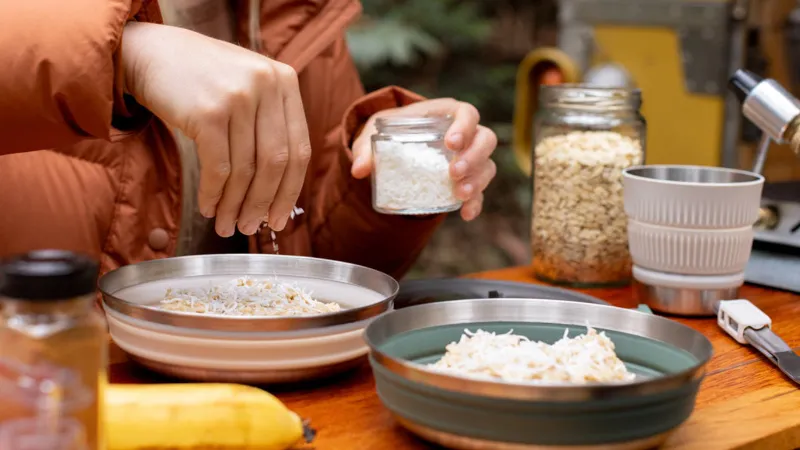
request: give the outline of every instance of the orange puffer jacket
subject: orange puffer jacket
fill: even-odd
[[[0,28],[0,158],[0,256],[46,247],[85,252],[100,259],[102,273],[126,264],[175,255],[181,222],[181,198],[196,192],[182,192],[181,160],[174,137],[164,124],[122,94],[119,66],[119,51],[123,25],[129,20],[161,22],[156,0],[11,0],[0,2],[0,17],[8,18]],[[260,47],[267,56],[289,64],[298,72],[310,131],[313,154],[298,205],[307,212],[289,223],[278,239],[281,253],[321,257],[363,264],[399,277],[409,268],[443,217],[413,218],[380,215],[371,209],[369,180],[354,180],[350,174],[352,156],[349,147],[354,135],[374,112],[420,100],[412,93],[392,87],[366,95],[344,41],[345,28],[361,13],[358,0],[262,0]],[[250,252],[273,252],[269,232],[250,237]],[[248,47],[246,1],[240,0],[239,42]]]

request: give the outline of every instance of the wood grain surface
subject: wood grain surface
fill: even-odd
[[[800,450],[800,389],[753,349],[740,345],[718,328],[714,319],[672,318],[701,332],[712,341],[715,352],[699,394],[695,411],[689,420],[676,431],[662,448],[700,450],[734,449],[749,450]],[[398,427],[376,397],[370,369],[365,365],[353,372],[333,379],[308,385],[268,389],[294,411],[311,421],[318,434],[314,444],[303,448],[322,450],[396,450],[437,448],[419,440]],[[800,350],[800,296],[751,286],[743,286],[741,298],[747,298],[771,316],[774,330],[795,350]],[[169,381],[139,368],[128,361],[124,353],[112,344],[110,351],[112,383],[143,383]],[[586,293],[623,307],[634,307],[637,303],[630,288],[581,290]],[[535,283],[528,268],[514,268],[478,274],[471,277]]]

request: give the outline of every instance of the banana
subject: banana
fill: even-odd
[[[189,384],[122,385],[108,384],[104,391],[103,412],[107,450],[171,449],[175,450],[209,448],[224,450],[242,449],[253,450],[285,450],[305,439],[309,443],[313,437],[313,430],[306,427],[299,416],[285,407],[279,400],[270,394],[257,388],[234,384],[193,383]]]

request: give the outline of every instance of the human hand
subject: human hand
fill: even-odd
[[[237,226],[246,235],[254,234],[265,220],[273,230],[280,231],[284,228],[300,193],[311,152],[310,141],[296,74],[290,67],[243,48],[184,29],[155,24],[133,22],[126,25],[122,41],[122,60],[126,92],[170,126],[178,129],[196,142],[200,168],[198,199],[200,211],[205,217],[216,217],[216,232],[225,238],[233,235]]]
[[[450,115],[455,119],[445,135],[445,142],[448,148],[458,153],[450,165],[450,174],[455,183],[455,196],[464,202],[461,211],[461,217],[467,221],[471,221],[481,213],[484,191],[496,174],[496,164],[490,159],[497,145],[497,137],[493,131],[479,124],[480,116],[475,107],[469,104],[451,99],[436,99],[416,103],[400,108],[381,111],[371,117],[353,144],[354,161],[351,172],[354,177],[360,179],[368,177],[373,167],[371,143],[371,138],[377,131],[375,124],[376,118],[398,115],[405,116]]]

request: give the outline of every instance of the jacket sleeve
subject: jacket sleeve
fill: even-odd
[[[331,59],[335,62],[328,74],[335,74],[331,95],[333,103],[344,103],[344,110],[338,112],[338,125],[326,137],[319,153],[331,156],[324,173],[311,174],[311,196],[307,199],[313,205],[310,215],[311,250],[314,256],[355,263],[379,270],[399,278],[407,272],[421,252],[436,229],[444,219],[444,215],[413,217],[385,215],[375,212],[371,204],[371,183],[369,179],[359,180],[353,178],[350,171],[353,159],[350,145],[369,118],[378,111],[404,106],[424,98],[398,87],[388,87],[365,95],[358,73],[347,51],[346,44],[341,42]]]
[[[133,17],[150,21],[160,18],[156,0],[26,0],[24,1],[0,1],[0,17],[8,18],[0,28],[0,42],[12,44],[3,46],[0,58],[0,154],[4,154],[68,146],[88,137],[113,140],[133,125],[144,111],[123,97],[119,50],[124,24]]]

